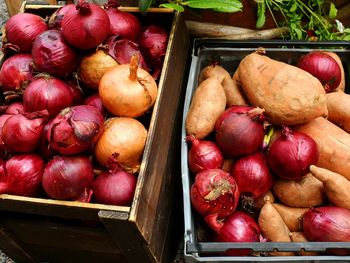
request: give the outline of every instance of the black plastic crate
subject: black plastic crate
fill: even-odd
[[[315,256],[218,256],[218,253],[226,251],[228,249],[236,249],[247,248],[254,252],[288,251],[293,252],[297,252],[301,250],[323,252],[329,249],[336,248],[346,248],[350,249],[350,242],[293,242],[289,243],[285,242],[267,242],[263,243],[255,242],[249,243],[229,242],[225,243],[213,242],[199,242],[197,236],[198,232],[194,218],[198,214],[191,208],[190,193],[190,188],[193,182],[193,178],[190,173],[188,166],[188,146],[185,140],[186,135],[185,126],[185,121],[194,91],[198,85],[198,77],[201,70],[211,63],[217,62],[232,74],[233,74],[242,58],[247,55],[255,51],[259,47],[264,47],[268,57],[276,59],[294,65],[301,56],[315,49],[326,49],[337,53],[341,59],[345,70],[345,81],[349,84],[350,62],[350,42],[329,41],[323,42],[285,41],[278,40],[258,41],[237,41],[206,39],[195,39],[193,45],[190,71],[188,80],[183,113],[181,152],[181,160],[184,209],[184,221],[185,225],[184,240],[185,245],[184,252],[186,262],[264,262],[268,261],[275,262],[303,262],[307,261],[318,262],[350,262],[350,256],[321,255]],[[350,93],[350,85],[345,90],[346,93]]]

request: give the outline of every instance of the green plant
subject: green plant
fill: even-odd
[[[256,27],[260,28],[264,26],[266,18],[266,12],[269,12],[277,26],[288,26],[289,30],[289,36],[285,36],[292,39],[305,40],[350,40],[350,29],[343,26],[339,21],[335,19],[337,15],[337,10],[335,5],[332,1],[316,0],[255,0],[258,5]],[[282,19],[278,21],[277,16]]]

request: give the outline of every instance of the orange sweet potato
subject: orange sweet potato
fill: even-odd
[[[219,81],[215,78],[208,78],[201,83],[197,88],[194,93],[189,110],[186,117],[186,131],[188,135],[193,135],[198,139],[202,139],[206,137],[210,133],[214,130],[215,124],[218,118],[225,109],[226,105],[226,98],[225,93],[223,87]]]
[[[326,94],[328,113],[329,113],[328,118],[328,120],[345,130],[345,131],[350,132],[350,95],[340,91],[336,92],[332,92]]]
[[[340,174],[350,180],[350,134],[349,134],[337,126],[326,119],[321,117],[315,119],[308,123],[296,127],[296,130],[303,132],[308,135],[314,139],[318,147],[319,153],[319,159],[316,165],[322,168],[325,168],[329,170]]]
[[[265,110],[264,114],[270,123],[278,125],[292,125],[305,123],[319,116],[328,116],[325,94],[325,91],[320,81],[305,71],[294,66],[278,61],[257,53],[252,53],[244,58],[240,63],[238,69],[239,79],[245,94],[251,104],[259,107]]]
[[[289,207],[278,203],[274,203],[273,205],[274,207],[278,212],[289,229],[291,231],[300,231],[301,229],[301,222],[300,220],[305,211],[306,211],[310,208],[299,208]]]
[[[264,206],[266,202],[274,203],[275,200],[272,192],[270,191],[269,190],[266,194],[258,198],[255,202],[256,208],[260,209]]]

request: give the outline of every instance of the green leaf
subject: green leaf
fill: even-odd
[[[330,3],[329,16],[330,19],[335,19],[337,15],[337,10],[334,3]]]
[[[173,9],[177,11],[182,12],[184,11],[184,7],[180,5],[171,3],[166,3],[159,5],[161,7]]]
[[[242,4],[240,1],[236,0],[191,0],[189,1],[183,2],[180,4],[185,5],[186,5],[192,8],[209,9],[215,9],[232,8],[234,7],[240,9],[242,8]]]
[[[232,7],[219,7],[221,8],[216,8],[210,9],[216,12],[221,12],[232,13],[242,11],[240,8]]]
[[[141,12],[141,13],[145,14],[150,6],[151,6],[152,2],[152,0],[139,0],[139,9]]]
[[[266,21],[266,18],[265,13],[266,9],[265,2],[260,3],[262,4],[258,4],[257,16],[256,27],[259,28],[263,27]]]
[[[292,6],[289,10],[291,12],[295,12],[298,6],[296,2],[294,2]]]

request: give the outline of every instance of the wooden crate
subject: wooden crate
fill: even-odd
[[[178,234],[183,232],[179,228],[182,224],[181,208],[180,163],[180,148],[179,144],[181,129],[181,121],[184,93],[183,80],[185,76],[189,46],[189,38],[181,15],[166,9],[153,9],[142,19],[162,21],[162,25],[169,24],[170,33],[169,42],[162,72],[159,82],[159,97],[154,107],[150,120],[149,131],[139,174],[134,198],[131,207],[126,207],[25,197],[10,195],[0,195],[0,248],[17,262],[144,262],[169,262],[174,258],[177,248]],[[43,15],[54,12],[58,6],[26,5],[24,11]],[[138,12],[138,8],[125,8],[124,10]]]

